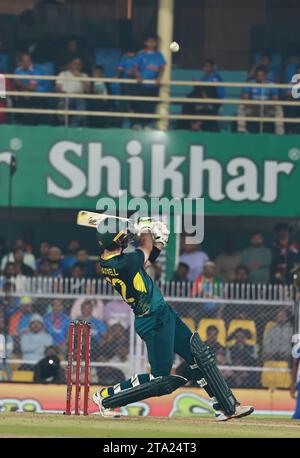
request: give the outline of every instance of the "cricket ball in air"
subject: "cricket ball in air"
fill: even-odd
[[[179,44],[175,41],[173,41],[170,45],[170,50],[175,53],[178,52],[180,48]]]

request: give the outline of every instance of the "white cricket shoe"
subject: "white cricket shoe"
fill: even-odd
[[[120,412],[117,412],[112,409],[102,407],[102,400],[106,398],[102,397],[100,392],[95,392],[92,397],[94,402],[99,408],[100,415],[107,418],[118,418],[121,416]]]
[[[215,417],[217,421],[227,421],[233,419],[241,418],[249,415],[253,413],[254,412],[254,408],[251,406],[245,406],[237,405],[236,408],[235,414],[228,416],[225,413],[221,412],[216,412],[216,416]]]

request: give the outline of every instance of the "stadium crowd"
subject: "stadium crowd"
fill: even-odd
[[[76,39],[70,39],[66,44],[65,48],[59,49],[53,62],[36,63],[29,51],[16,54],[16,66],[12,72],[19,76],[30,75],[31,79],[13,78],[6,81],[7,90],[28,91],[39,93],[51,92],[77,94],[82,96],[90,94],[98,95],[103,98],[87,99],[83,97],[77,98],[49,98],[40,96],[18,96],[8,97],[6,101],[0,100],[2,106],[33,109],[64,109],[101,112],[155,113],[157,103],[153,101],[117,101],[104,98],[109,94],[118,94],[132,96],[157,97],[166,62],[165,58],[158,50],[158,41],[155,35],[145,37],[143,49],[139,50],[133,46],[128,48],[121,58],[115,70],[115,78],[135,80],[136,84],[107,84],[100,80],[106,75],[106,67],[97,63],[88,52],[84,51]],[[255,63],[249,71],[246,81],[267,85],[267,87],[245,87],[240,91],[241,103],[237,110],[241,120],[231,126],[231,131],[246,132],[273,132],[277,134],[292,133],[299,133],[299,123],[283,123],[283,117],[298,118],[300,114],[300,105],[287,106],[275,105],[262,105],[264,101],[293,100],[290,89],[280,90],[272,87],[271,83],[278,82],[290,83],[294,74],[300,73],[300,67],[296,61],[284,63],[278,59],[273,59],[272,54],[266,53],[255,56]],[[225,87],[202,86],[196,85],[186,98],[198,98],[199,102],[182,104],[181,114],[200,116],[220,114],[223,110],[222,101],[226,96]],[[0,104],[0,123],[18,123],[28,125],[47,124],[58,125],[67,123],[64,116],[21,113],[13,114],[2,113]],[[67,124],[74,127],[85,126],[97,128],[106,127],[122,127],[125,119],[106,116],[89,116],[73,115],[68,117]],[[219,131],[221,127],[218,121],[194,120],[180,120],[173,127],[200,131]],[[213,59],[206,59],[202,67],[202,75],[198,81],[213,82],[222,82],[222,78]],[[127,126],[137,129],[153,128],[154,124],[153,119],[137,117],[124,122]],[[0,73],[6,73],[10,67],[5,50],[0,51]],[[274,117],[274,123],[246,122],[242,119],[247,116],[262,117]],[[58,75],[55,85],[51,80],[39,80],[34,77],[38,75]],[[99,78],[96,82],[88,82],[76,81],[76,78],[87,76]],[[221,103],[203,103],[206,98],[219,99]],[[243,104],[242,100],[257,100],[257,104]],[[145,80],[152,80],[152,83],[145,83]]]
[[[181,237],[181,252],[178,265],[172,279],[178,282],[193,282],[192,294],[194,295],[206,293],[211,285],[218,285],[212,288],[217,291],[219,284],[227,282],[261,284],[277,283],[282,284],[292,284],[295,270],[300,260],[300,254],[299,245],[288,223],[278,223],[274,228],[274,236],[270,247],[265,244],[263,233],[258,230],[251,234],[248,246],[241,250],[237,249],[233,238],[229,237],[224,240],[224,251],[213,260],[198,244],[185,243],[185,237]],[[97,264],[97,257],[91,256],[78,240],[70,240],[66,249],[51,245],[47,240],[42,240],[36,248],[34,241],[34,236],[30,231],[22,237],[16,239],[11,250],[7,249],[5,237],[0,237],[0,273],[6,278],[14,277],[18,275],[56,278],[61,277],[71,277],[79,279],[98,277]],[[161,280],[163,270],[157,262],[157,267],[152,273],[156,281]]]
[[[222,286],[227,282],[241,285],[277,283],[288,284],[292,281],[292,269],[299,261],[299,245],[293,240],[288,223],[280,223],[275,228],[275,236],[271,247],[266,246],[262,235],[258,230],[252,234],[249,243],[241,252],[236,249],[232,239],[226,239],[224,250],[213,261],[199,245],[186,244],[182,238],[180,261],[172,279],[190,299],[190,303],[182,301],[175,295],[173,305],[191,329],[199,329],[203,339],[213,348],[220,365],[247,366],[262,366],[267,360],[289,363],[291,337],[293,333],[290,310],[284,307],[263,308],[245,304],[222,304]],[[26,361],[42,361],[54,355],[58,360],[57,380],[63,380],[64,372],[59,366],[59,360],[65,358],[68,327],[71,320],[81,319],[90,321],[92,326],[92,360],[107,364],[99,368],[92,368],[93,381],[105,384],[129,375],[129,342],[130,308],[117,298],[111,301],[86,299],[81,294],[76,300],[56,298],[35,298],[17,295],[9,298],[2,297],[0,305],[0,334],[6,321],[9,355],[21,360],[18,370],[32,370],[33,365]],[[14,280],[20,276],[55,278],[71,277],[79,281],[97,277],[97,262],[75,239],[70,241],[64,254],[60,248],[42,240],[36,252],[33,243],[26,237],[16,239],[12,251],[6,251],[4,237],[0,241],[0,256],[3,291],[8,286],[14,289]],[[227,370],[226,375],[233,386],[260,386],[259,374]],[[34,366],[34,379],[40,381],[43,363]],[[159,282],[163,270],[158,264],[154,270],[154,278]],[[195,296],[214,300],[198,302],[192,300]],[[72,293],[89,293],[82,286]],[[124,363],[121,369],[117,367],[120,362]]]

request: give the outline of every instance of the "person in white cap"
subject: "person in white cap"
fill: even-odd
[[[28,332],[21,336],[20,344],[22,353],[22,358],[24,362],[30,361],[31,362],[36,363],[44,357],[44,353],[46,348],[53,344],[52,337],[45,331],[42,316],[36,313],[31,316]]]

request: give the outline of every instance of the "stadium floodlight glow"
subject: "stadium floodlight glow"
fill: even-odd
[[[6,90],[5,79],[4,75],[1,75],[0,73],[0,99],[5,99],[6,97]]]

